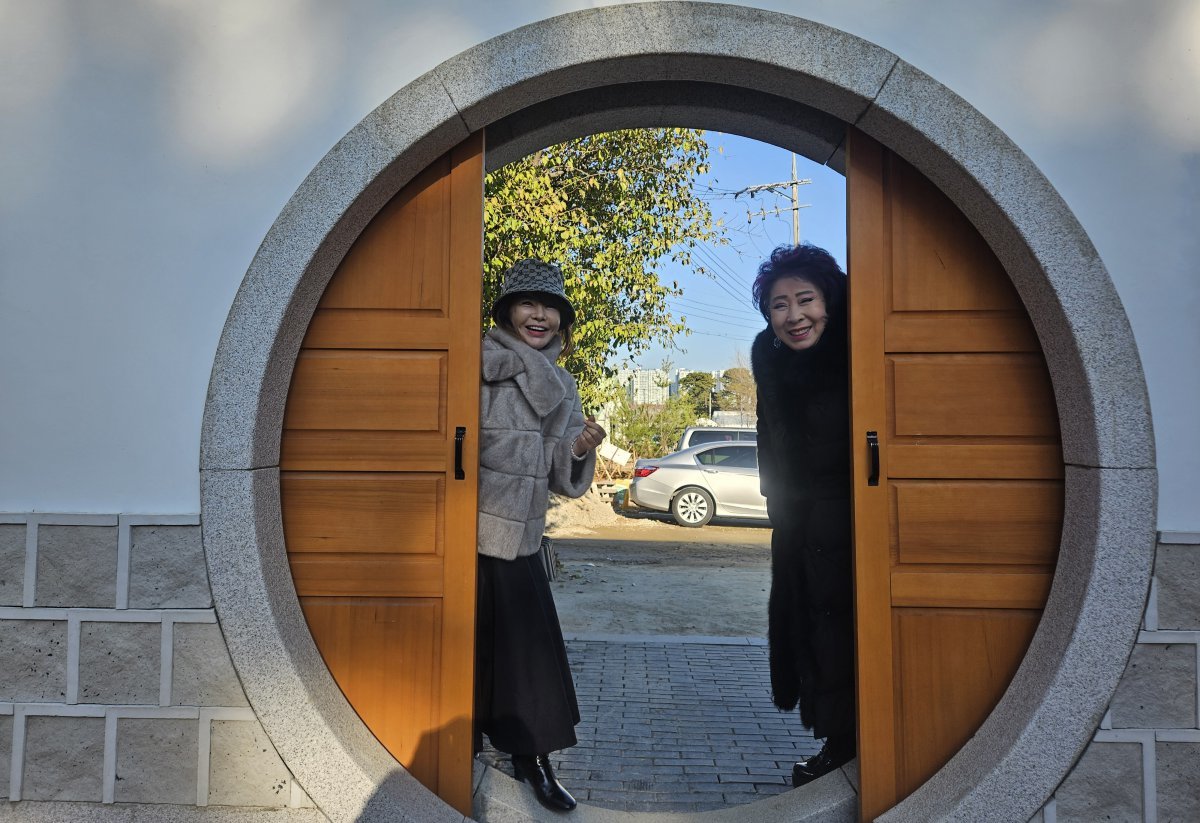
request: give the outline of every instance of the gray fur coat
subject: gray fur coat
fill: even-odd
[[[572,497],[581,497],[591,485],[595,466],[595,451],[591,451],[581,460],[572,459],[572,442],[584,429],[584,416],[573,376],[554,362],[562,346],[557,337],[541,350],[533,349],[515,336],[497,327],[489,330],[483,339],[482,366],[478,553],[508,560],[537,553],[544,530],[549,491]]]

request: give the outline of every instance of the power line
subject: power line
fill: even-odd
[[[749,318],[758,319],[760,314],[749,309],[742,309],[738,307],[718,304],[682,297],[671,297],[670,300],[675,302],[689,304],[703,308],[717,309],[723,311],[727,311],[733,309]]]
[[[750,329],[757,329],[758,325],[753,325],[734,322],[726,318],[715,316],[711,316],[697,310],[691,310],[680,313],[684,316],[712,322],[718,322],[731,327]]]
[[[738,328],[761,328],[761,318],[754,318],[747,316],[733,316],[709,309],[703,309],[685,306],[673,305],[672,309],[677,316],[685,316],[691,320],[711,321]]]
[[[733,290],[735,294],[743,292],[747,285],[729,274],[729,269],[710,250],[698,248],[697,255],[701,260],[705,268],[713,278],[718,280]]]
[[[700,256],[711,258],[714,268],[705,270],[711,271],[715,283],[732,298],[739,307],[749,308],[751,304],[749,298],[750,286],[744,282],[734,282],[730,275],[724,275],[720,269],[731,270],[718,259],[706,250],[706,254]]]
[[[716,337],[734,340],[747,343],[752,343],[754,338],[753,336],[749,337],[737,337],[730,335],[708,332],[690,330],[689,333],[698,335]]]
[[[671,309],[678,314],[685,314],[689,317],[699,317],[708,319],[717,320],[722,323],[727,323],[745,326],[757,326],[761,319],[750,314],[731,314],[723,311],[718,308],[709,308],[702,306],[686,306],[672,303]]]
[[[744,276],[739,273],[718,257],[712,250],[705,247],[698,247],[698,250],[703,250],[703,255],[715,266],[719,268],[728,275],[727,282],[732,286],[739,289],[744,289],[749,287],[749,283]]]
[[[712,282],[720,288],[733,299],[736,301],[742,300],[742,296],[737,293],[734,289],[727,285],[723,279],[714,271],[712,271],[706,267],[702,267],[704,271],[712,274]]]

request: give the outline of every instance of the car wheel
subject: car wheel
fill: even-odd
[[[673,517],[678,524],[685,527],[701,527],[707,524],[713,517],[715,506],[712,496],[706,491],[697,487],[689,487],[684,489],[672,500],[671,511]]]

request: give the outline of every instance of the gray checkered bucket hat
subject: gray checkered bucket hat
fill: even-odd
[[[575,310],[565,294],[564,278],[560,268],[556,264],[530,259],[524,259],[513,264],[504,274],[500,293],[492,307],[492,317],[495,322],[506,312],[510,298],[518,294],[533,293],[550,298],[547,302],[557,307],[562,315],[562,326],[567,327],[575,322]]]

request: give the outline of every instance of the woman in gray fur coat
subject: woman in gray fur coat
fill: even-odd
[[[482,363],[476,672],[476,730],[487,734],[494,748],[511,754],[516,778],[531,785],[540,804],[555,811],[572,811],[577,802],[556,778],[547,754],[576,744],[575,728],[580,716],[556,609],[539,553],[550,491],[572,497],[582,496],[592,484],[596,449],[606,436],[604,429],[583,414],[574,378],[555,361],[569,353],[575,312],[565,293],[563,277],[557,265],[524,259],[506,271],[500,295],[491,310],[495,325],[483,338]]]

